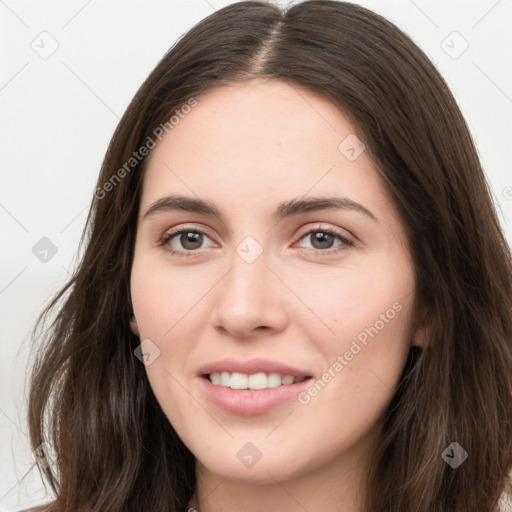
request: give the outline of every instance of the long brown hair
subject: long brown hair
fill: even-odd
[[[107,151],[82,238],[84,252],[71,279],[40,314],[34,334],[37,343],[31,376],[28,419],[32,446],[54,451],[54,461],[39,468],[57,497],[47,509],[53,511],[139,512],[143,510],[176,512],[185,510],[195,487],[194,457],[177,435],[155,399],[142,364],[133,354],[140,341],[131,331],[130,275],[145,158],[129,160],[157,131],[181,107],[216,85],[240,83],[256,77],[282,80],[323,95],[348,115],[410,232],[411,254],[417,281],[417,301],[424,309],[429,336],[423,352],[406,369],[386,413],[383,431],[368,476],[365,512],[494,512],[512,469],[512,260],[471,135],[456,102],[438,71],[407,35],[381,16],[355,4],[328,0],[308,0],[285,9],[265,2],[239,2],[221,9],[197,24],[169,50],[140,88],[119,123]],[[457,469],[446,463],[441,454],[456,441],[469,456]],[[47,329],[39,328],[54,310],[56,314]]]

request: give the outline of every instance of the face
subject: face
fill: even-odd
[[[131,279],[132,302],[141,340],[147,355],[145,370],[161,408],[187,447],[210,472],[248,481],[284,480],[346,461],[350,454],[362,453],[378,432],[380,419],[394,392],[415,334],[413,327],[415,279],[411,263],[406,229],[348,119],[324,97],[278,81],[256,81],[216,88],[203,95],[150,153],[144,178]],[[181,201],[165,199],[172,196],[184,196]],[[321,203],[319,197],[334,201]]]

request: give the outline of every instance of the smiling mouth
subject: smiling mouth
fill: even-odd
[[[201,376],[213,384],[222,387],[238,390],[260,390],[292,385],[313,378],[310,376],[294,377],[291,375],[282,374],[275,372],[260,372],[253,374],[246,374],[238,372],[231,372],[224,371],[220,372],[213,372],[210,374],[204,374]]]

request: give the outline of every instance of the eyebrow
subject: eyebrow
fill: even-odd
[[[306,199],[296,198],[279,204],[272,217],[281,220],[285,218],[309,212],[325,210],[347,210],[359,212],[367,216],[377,223],[380,222],[372,212],[362,205],[346,197],[330,196],[323,197],[311,197]],[[224,217],[214,203],[197,198],[188,197],[179,195],[174,195],[165,197],[159,199],[152,204],[143,216],[143,220],[158,213],[170,211],[183,211],[203,214],[214,217],[225,223]]]

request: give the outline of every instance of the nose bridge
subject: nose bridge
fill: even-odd
[[[264,250],[259,255],[255,255],[254,248],[249,245],[249,249],[244,241],[236,249],[231,261],[231,270],[226,280],[224,293],[228,299],[235,302],[234,306],[241,311],[246,310],[250,308],[255,311],[265,303],[265,291],[268,292],[271,285],[269,282],[269,274],[271,274],[267,267],[269,258]]]
[[[249,333],[252,329],[263,326],[277,328],[283,319],[279,298],[278,281],[267,265],[271,266],[270,257],[270,251],[267,250],[252,237],[247,237],[235,247],[230,263],[230,271],[222,281],[216,306],[216,324],[223,327],[234,335],[239,336]]]

